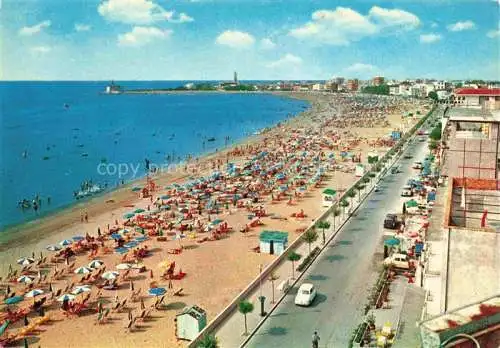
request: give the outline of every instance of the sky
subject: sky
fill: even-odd
[[[236,70],[241,80],[324,80],[337,76],[366,79],[379,75],[396,79],[414,78],[465,79],[478,78],[492,80],[500,80],[500,0],[343,0],[58,0],[0,0],[1,80],[210,80],[231,79]]]

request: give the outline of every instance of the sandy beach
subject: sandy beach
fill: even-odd
[[[393,129],[409,128],[418,121],[417,117],[401,117],[408,113],[426,115],[429,106],[418,100],[371,97],[365,99],[348,95],[330,95],[303,93],[278,94],[308,100],[313,107],[298,116],[230,148],[187,163],[187,169],[152,176],[155,188],[151,197],[142,198],[141,193],[130,190],[135,186],[142,187],[148,184],[145,179],[124,186],[117,190],[73,206],[49,217],[28,223],[11,230],[0,246],[1,271],[4,293],[7,286],[18,295],[29,291],[26,285],[16,281],[21,269],[16,263],[17,258],[34,255],[37,260],[41,251],[46,259],[38,268],[33,264],[26,273],[39,283],[31,288],[44,290],[37,301],[49,293],[49,287],[55,292],[79,283],[89,284],[90,291],[77,295],[73,303],[81,302],[86,293],[91,295],[85,303],[89,307],[78,314],[64,313],[59,302],[50,295],[44,305],[47,322],[41,323],[25,335],[34,346],[61,347],[62,336],[66,347],[182,347],[186,342],[176,340],[174,317],[186,306],[196,305],[206,310],[209,322],[259,273],[259,266],[267,264],[276,257],[252,251],[259,245],[259,233],[264,230],[288,231],[290,242],[300,237],[300,231],[326,209],[322,205],[322,190],[329,187],[341,192],[355,181],[354,168],[357,155],[366,166],[368,153],[375,152],[381,157],[392,143],[386,138]],[[115,289],[98,291],[99,278],[81,281],[83,274],[75,274],[72,269],[89,264],[94,259],[101,260],[108,271],[113,271],[119,263],[139,264],[145,268],[144,273],[132,268],[129,273],[120,270]],[[64,260],[51,260],[55,253],[45,250],[48,246],[77,235],[85,237],[83,241],[71,244],[75,254]],[[127,329],[130,314],[134,319],[141,316],[141,297],[145,308],[150,308],[158,298],[147,294],[152,285],[168,289],[162,304],[149,311],[146,319],[135,320],[131,330]],[[110,235],[126,228],[130,232],[121,234],[125,243],[143,236],[138,226],[142,225],[146,239],[122,255],[113,251],[116,243]],[[267,176],[257,177],[253,166],[244,174],[248,161],[266,170],[278,166],[272,173],[273,179]],[[22,318],[8,327],[6,335],[19,333],[24,324]],[[213,176],[215,171],[219,173],[212,181],[200,181],[188,188],[182,185],[197,178]],[[98,302],[111,310],[104,320],[98,321]],[[175,262],[171,280],[161,275],[171,262]],[[146,257],[137,257],[133,251],[144,246],[149,250]],[[27,308],[33,303],[31,298],[18,303],[17,309]],[[32,310],[27,317],[30,323],[37,322],[38,314]],[[145,211],[125,220],[124,215],[138,209]],[[6,277],[10,265],[18,271],[16,276]],[[123,307],[112,310],[117,300],[127,302]],[[227,162],[232,164],[237,174],[230,176]],[[206,199],[195,193],[198,189],[209,193]],[[63,275],[54,277],[56,270],[67,270]],[[80,221],[83,213],[88,213],[88,222]],[[302,211],[304,218],[291,217]],[[157,206],[158,214],[147,214]],[[286,180],[276,179],[278,174],[286,176]],[[320,167],[324,169],[319,176],[316,169]],[[182,288],[179,297],[173,294]],[[216,202],[216,207],[210,207],[211,202]],[[213,224],[219,218],[223,223]],[[227,198],[230,191],[234,198]],[[97,269],[88,274],[97,274]]]

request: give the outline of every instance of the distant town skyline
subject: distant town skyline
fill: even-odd
[[[408,1],[390,2],[382,0],[375,1],[223,0],[112,0],[90,1],[76,0],[67,2],[38,0],[24,1],[4,0],[2,6],[2,80],[230,80],[235,70],[241,80],[327,80],[336,76],[366,80],[378,75],[391,79],[430,78],[452,80],[477,79],[500,80],[500,57],[499,0],[470,0]]]

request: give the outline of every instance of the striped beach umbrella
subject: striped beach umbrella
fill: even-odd
[[[119,272],[113,271],[108,271],[104,273],[103,273],[101,277],[104,279],[110,280],[114,280],[115,279],[119,276]]]
[[[32,258],[26,257],[22,257],[17,260],[17,263],[23,266],[25,266],[34,263],[35,260]]]
[[[57,245],[48,245],[46,248],[47,250],[52,251],[57,251],[61,249],[61,247]]]
[[[67,301],[73,301],[76,297],[75,295],[71,294],[65,294],[61,296],[56,300],[60,302]]]
[[[90,292],[91,290],[90,286],[86,285],[82,285],[84,286],[77,286],[72,290],[71,294],[76,295],[77,295],[84,292]]]
[[[40,289],[34,289],[30,291],[25,294],[25,297],[35,297],[40,295],[44,293],[44,291]]]
[[[127,270],[132,268],[132,265],[127,263],[121,263],[116,266],[116,269],[123,270]]]
[[[34,278],[28,277],[30,276],[23,276],[25,275],[22,276],[18,278],[17,277],[17,282],[22,283],[28,284],[32,283]]]
[[[95,260],[91,261],[88,265],[88,267],[93,268],[91,269],[100,268],[103,264],[104,266],[104,262],[100,260]]]
[[[74,270],[74,273],[77,274],[87,274],[92,272],[93,270],[91,268],[83,266],[84,267],[80,267]]]

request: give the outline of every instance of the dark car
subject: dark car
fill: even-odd
[[[396,214],[387,214],[384,220],[384,228],[391,229],[397,229],[398,225],[398,219]]]

